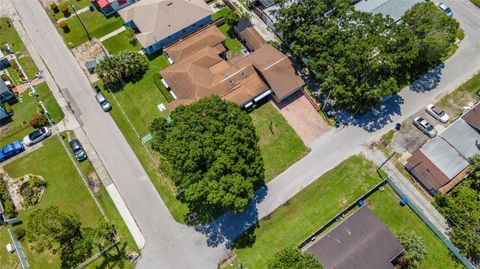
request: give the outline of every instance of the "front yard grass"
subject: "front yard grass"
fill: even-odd
[[[78,15],[79,16],[89,33],[92,38],[99,38],[121,27],[124,23],[120,16],[116,15],[115,16],[105,17],[101,12],[94,10],[96,11],[86,11]],[[65,21],[68,24],[69,32],[64,32],[57,23],[57,28],[60,33],[69,47],[73,48],[83,43],[88,41],[88,37],[76,16],[73,16]]]
[[[61,211],[68,212],[78,215],[83,224],[92,228],[103,218],[83,181],[67,155],[57,136],[53,136],[44,142],[43,147],[34,151],[27,155],[6,165],[4,169],[11,177],[17,177],[30,173],[43,176],[48,184],[38,208],[45,208],[49,206],[57,206]],[[138,250],[129,232],[104,187],[102,187],[99,192],[95,194],[110,221],[114,224],[122,240],[118,247],[123,250]],[[25,240],[22,244],[26,252],[29,263],[32,268],[60,268],[59,256],[48,252],[42,253],[33,252]],[[124,257],[125,253],[117,254],[114,248],[109,253],[111,268],[134,268]],[[106,268],[104,256],[86,268]],[[35,209],[27,211],[20,211],[18,217],[26,223],[29,215]],[[93,168],[89,161],[84,161],[81,166],[86,169],[82,172],[92,172]],[[9,241],[8,234],[5,229],[0,232],[0,242]],[[8,265],[11,259],[17,260],[16,254],[10,254]],[[94,252],[98,251],[94,247]],[[102,265],[97,267],[94,265]]]
[[[257,108],[249,114],[251,117],[257,133],[260,139],[259,141],[259,145],[265,165],[265,183],[271,180],[277,175],[283,171],[300,158],[307,152],[307,149],[299,137],[280,113],[275,109],[271,103],[267,103]]]
[[[31,91],[25,91],[21,97],[21,103],[20,101],[12,105],[11,106],[14,112],[12,118],[12,122],[8,123],[4,126],[2,126],[2,131],[0,135],[0,146],[6,145],[16,140],[20,140],[35,129],[29,125],[30,118],[35,114],[38,107],[38,103],[35,98],[27,94]],[[50,115],[54,122],[58,122],[62,119],[64,115],[57,103],[47,84],[45,82],[35,87],[35,88],[39,95],[39,99],[43,101]]]
[[[286,247],[295,247],[343,209],[355,201],[366,192],[382,180],[376,172],[376,166],[362,156],[352,156],[322,176],[268,216],[261,220],[251,236],[255,238],[254,244],[243,246],[237,241],[234,245],[234,250],[245,268],[267,268],[268,263],[276,252]]]
[[[122,51],[126,50],[133,51],[137,51],[141,50],[141,46],[133,34],[133,38],[131,32],[129,29],[126,30],[114,36],[109,38],[102,42],[104,46],[110,53],[111,54],[116,54]],[[135,41],[134,45],[130,44],[130,40],[132,37]]]
[[[428,252],[428,253],[425,259],[421,261],[417,268],[433,269],[438,268],[463,268],[452,255],[449,250],[444,244],[421,220],[408,206],[403,207],[399,205],[399,198],[388,185],[383,192],[378,191],[371,195],[367,200],[367,204],[370,209],[391,229],[394,234],[398,234],[401,230],[407,232],[414,231],[418,236],[422,237]]]

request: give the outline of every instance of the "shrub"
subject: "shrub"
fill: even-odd
[[[30,120],[30,125],[34,128],[39,128],[47,125],[48,124],[48,120],[44,113],[37,113],[35,114],[34,114]]]
[[[59,23],[60,28],[65,32],[68,32],[70,30],[68,26],[68,23],[65,21],[63,21]]]
[[[5,214],[8,218],[12,218],[16,216],[16,211],[12,201],[8,198],[4,200],[3,203]]]
[[[26,233],[24,228],[22,227],[16,227],[15,229],[14,227],[14,232],[15,236],[18,240],[22,240],[22,239],[25,235]]]
[[[64,6],[62,8],[61,6],[61,11],[64,15],[65,16],[71,15],[70,14],[70,12],[68,7]]]
[[[53,1],[50,5],[51,10],[55,13],[58,13],[59,11],[59,9],[56,3],[54,2]]]
[[[8,102],[5,102],[3,105],[6,113],[9,114],[13,114],[13,110]]]

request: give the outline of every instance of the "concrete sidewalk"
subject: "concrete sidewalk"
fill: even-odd
[[[124,26],[121,27],[113,31],[106,35],[99,38],[100,42],[102,42],[126,30],[127,28]]]

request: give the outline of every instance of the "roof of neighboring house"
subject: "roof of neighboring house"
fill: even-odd
[[[441,137],[459,153],[465,158],[467,159],[475,155],[480,153],[480,150],[475,146],[476,142],[480,142],[480,130],[475,129],[470,125],[462,118],[453,123],[440,134]],[[477,120],[480,121],[480,115],[476,115],[478,116]]]
[[[224,60],[218,56],[218,50],[211,47],[206,47],[195,54],[160,71],[162,77],[166,80],[178,99],[197,100],[203,97],[213,95],[217,95],[225,99],[235,102],[240,105],[267,90],[268,88],[256,72],[252,65],[244,64],[234,64]],[[168,103],[167,108],[171,111],[180,104],[180,101]]]
[[[9,118],[10,116],[5,110],[3,103],[0,102],[0,121],[6,118]]]
[[[218,54],[219,54],[227,50],[222,44],[226,39],[225,35],[214,25],[211,25],[191,35],[184,39],[169,46],[164,48],[164,50],[175,62],[179,62],[187,58],[201,50],[206,47],[212,47],[218,50]]]
[[[474,106],[471,110],[464,114],[462,117],[465,121],[478,130],[480,130],[480,101],[478,104]]]
[[[444,174],[433,162],[431,162],[427,156],[419,150],[416,150],[413,154],[407,161],[407,165],[406,167],[420,182],[428,190],[432,189],[437,190],[447,184],[451,179]]]
[[[403,251],[403,247],[387,226],[375,215],[371,211],[367,206],[363,206],[347,218],[327,234],[311,245],[306,251],[312,253],[318,258],[324,269],[357,269],[361,268],[378,269],[394,268],[391,261]]]
[[[141,0],[119,11],[118,12],[125,22],[133,21],[140,32],[137,36],[137,38],[143,47],[146,48],[171,35],[187,27],[212,14],[212,11],[204,0]]]
[[[356,4],[355,7],[356,10],[361,11],[368,12],[376,14],[378,13],[386,16],[390,16],[395,22],[399,21],[405,12],[409,9],[415,4],[418,3],[423,2],[423,0],[363,0]]]
[[[103,9],[104,8],[110,6],[110,1],[106,0],[98,0],[94,1],[99,5],[99,7]]]
[[[2,94],[8,91],[10,91],[9,87],[8,87],[3,79],[0,79],[0,94]]]
[[[245,41],[246,45],[250,51],[254,51],[268,44],[258,32],[252,27],[249,27],[237,32],[241,39]]]

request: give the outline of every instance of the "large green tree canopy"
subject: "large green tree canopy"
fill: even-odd
[[[147,57],[137,52],[131,51],[123,51],[118,54],[110,56],[103,59],[95,66],[95,71],[102,80],[107,83],[118,83],[122,79],[129,79],[141,76],[147,71],[149,67]]]
[[[182,198],[194,206],[202,205],[231,210],[235,212],[241,211],[253,196],[255,188],[263,183],[264,173],[263,161],[258,145],[257,147],[258,138],[250,117],[235,104],[224,101],[216,96],[204,98],[191,105],[177,107],[171,114],[171,123],[161,117],[152,122],[151,130],[154,136],[153,148],[158,151],[166,158],[173,168],[170,176],[175,183],[183,192]]]
[[[356,11],[350,1],[321,1],[309,0],[292,2],[285,0],[279,0],[282,7],[278,10],[276,28],[283,36],[285,41],[289,44],[293,54],[297,58],[305,58],[313,72],[323,94],[334,100],[342,107],[354,112],[364,112],[380,102],[382,97],[396,93],[400,90],[400,86],[410,80],[412,71],[417,65],[420,49],[426,47],[412,29],[427,23],[436,25],[437,15],[426,21],[412,20],[412,24],[400,23],[395,23],[391,18],[380,15]],[[324,16],[329,6],[334,8],[331,16]],[[440,14],[441,20],[452,20],[445,15]],[[436,14],[442,11],[427,9]],[[449,35],[446,43],[452,42]],[[439,26],[434,29],[446,24],[438,22]],[[422,4],[432,6],[431,2],[427,4]]]
[[[269,269],[321,269],[323,268],[318,260],[312,254],[308,253],[303,253],[299,250],[295,248],[286,248],[276,253],[274,258],[270,262],[268,266]]]

